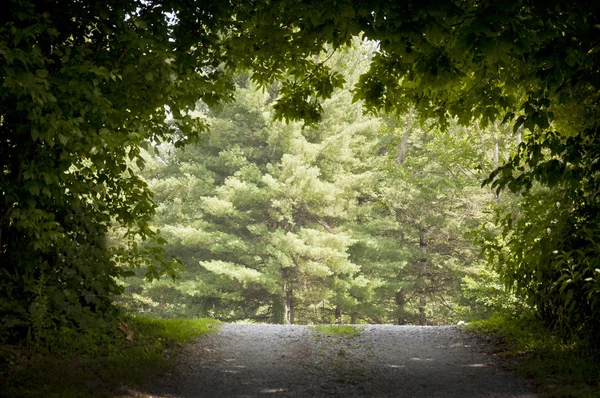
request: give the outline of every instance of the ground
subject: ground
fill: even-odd
[[[149,397],[310,397],[455,397],[468,398],[483,397],[506,398],[510,397],[527,398],[537,397],[527,381],[519,379],[504,369],[501,363],[483,347],[477,338],[452,326],[442,327],[395,326],[389,325],[362,325],[359,336],[337,336],[318,333],[306,326],[286,325],[248,325],[232,324],[223,326],[218,333],[201,338],[181,352],[176,370],[153,381]]]

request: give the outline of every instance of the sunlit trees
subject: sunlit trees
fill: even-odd
[[[448,131],[440,131],[433,122],[421,128],[414,114],[403,117],[364,117],[358,104],[350,105],[350,86],[335,91],[331,99],[323,103],[323,119],[318,129],[272,121],[269,106],[275,86],[266,92],[255,91],[245,75],[240,77],[236,102],[206,112],[211,123],[210,132],[202,135],[203,145],[177,150],[163,146],[161,153],[150,156],[143,174],[156,194],[158,208],[154,224],[169,242],[168,253],[180,257],[186,267],[180,281],[161,280],[146,286],[129,285],[127,289],[128,305],[149,306],[146,310],[155,315],[211,315],[227,320],[322,322],[344,321],[411,323],[444,323],[464,315],[461,305],[461,278],[475,273],[477,252],[467,234],[482,221],[487,203],[496,197],[479,186],[486,169],[493,170],[492,152],[507,153],[477,125],[466,129],[454,123]],[[364,65],[365,45],[336,57],[331,62]]]
[[[548,202],[538,213],[536,200],[525,199],[520,225],[503,216],[500,223],[532,246],[526,253],[517,240],[509,238],[501,248],[513,260],[495,265],[508,284],[515,286],[547,322],[561,326],[581,323],[581,331],[599,330],[598,215],[598,75],[598,2],[456,1],[419,2],[288,1],[222,2],[142,1],[122,0],[108,4],[71,1],[9,1],[0,20],[0,54],[3,89],[0,93],[1,165],[0,240],[3,336],[21,336],[29,329],[61,324],[82,327],[112,311],[108,296],[118,292],[111,278],[121,273],[115,262],[135,263],[146,257],[159,262],[147,269],[155,276],[172,268],[155,249],[138,257],[134,236],[150,239],[155,235],[147,226],[153,207],[148,191],[129,164],[140,160],[140,145],[171,139],[182,144],[194,140],[204,123],[189,116],[199,99],[210,106],[233,95],[232,76],[250,70],[253,83],[267,88],[276,80],[274,117],[314,125],[322,118],[323,101],[344,84],[342,74],[326,63],[322,54],[340,50],[360,34],[379,45],[355,88],[354,98],[363,100],[368,109],[402,113],[414,106],[423,120],[435,118],[445,127],[454,116],[464,125],[504,120],[524,129],[520,149],[488,182],[498,188],[535,196],[536,184],[552,189],[560,206]],[[114,221],[129,229],[127,250],[108,253],[103,236]],[[528,216],[546,213],[546,217],[532,220],[547,226],[528,230]]]
[[[377,144],[379,162],[373,165],[378,177],[372,181],[370,195],[365,196],[365,203],[358,209],[361,213],[353,229],[360,237],[352,249],[353,257],[371,279],[380,282],[370,303],[379,305],[379,319],[401,323],[431,323],[445,322],[465,316],[476,316],[478,311],[469,311],[463,306],[473,304],[462,295],[462,280],[467,274],[472,282],[478,279],[477,275],[481,262],[478,258],[478,249],[472,245],[472,232],[488,220],[489,203],[497,200],[488,189],[480,189],[480,179],[496,166],[486,154],[491,154],[495,149],[506,155],[510,153],[511,145],[500,145],[495,147],[492,140],[480,140],[481,134],[489,134],[477,126],[462,127],[453,122],[446,131],[440,131],[435,123],[420,125],[412,113],[398,120],[392,119],[383,124],[382,134]]]
[[[169,252],[180,257],[187,267],[183,282],[174,288],[181,294],[216,303],[210,308],[195,307],[226,319],[254,319],[293,323],[296,317],[306,322],[313,318],[317,307],[349,312],[354,300],[351,295],[355,275],[360,269],[349,260],[347,249],[355,241],[339,226],[351,216],[356,194],[352,189],[369,169],[354,158],[354,149],[363,134],[376,131],[377,121],[363,118],[358,105],[344,104],[345,112],[333,112],[338,103],[329,105],[333,120],[319,129],[302,129],[299,123],[287,125],[272,120],[269,105],[271,94],[256,91],[243,75],[238,79],[240,86],[236,102],[209,112],[210,132],[202,135],[203,145],[164,155],[154,156],[145,172],[158,204],[156,224],[169,241]],[[187,297],[192,308],[194,300]],[[171,282],[159,282],[167,287]]]

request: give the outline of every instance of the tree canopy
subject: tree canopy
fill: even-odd
[[[48,323],[85,325],[102,320],[110,310],[110,296],[120,291],[113,278],[124,271],[116,264],[149,262],[149,277],[171,272],[176,265],[162,256],[156,245],[139,246],[138,239],[161,241],[148,224],[154,208],[149,190],[131,166],[143,162],[139,148],[167,140],[179,145],[194,141],[206,127],[204,118],[191,116],[199,102],[208,106],[231,99],[234,93],[233,75],[249,70],[254,84],[267,88],[276,80],[280,86],[273,106],[275,118],[315,125],[321,119],[322,102],[344,83],[343,76],[328,64],[327,58],[358,36],[376,42],[377,52],[354,88],[354,100],[363,100],[367,110],[401,114],[414,106],[423,121],[435,117],[443,128],[454,117],[463,123],[504,121],[524,130],[519,151],[485,181],[498,189],[526,194],[519,217],[504,212],[497,221],[505,230],[500,236],[491,231],[483,243],[509,286],[513,286],[552,324],[599,332],[600,286],[598,205],[599,111],[599,3],[591,2],[518,0],[477,2],[454,0],[416,1],[295,1],[211,2],[122,0],[109,2],[9,0],[0,21],[0,133],[0,239],[2,336],[19,335]],[[116,222],[126,227],[128,240],[122,247],[109,248],[104,241],[109,227]]]
[[[185,267],[177,281],[163,280],[144,283],[139,280],[125,281],[126,290],[122,302],[130,310],[158,316],[213,316],[230,321],[239,320],[310,323],[339,321],[388,323],[392,322],[434,324],[455,321],[464,316],[469,304],[462,299],[460,280],[467,274],[474,276],[477,266],[476,249],[464,233],[484,219],[482,208],[495,196],[479,187],[483,174],[474,168],[482,163],[472,161],[487,149],[473,133],[478,134],[472,125],[462,138],[454,137],[461,128],[454,122],[444,134],[433,123],[420,127],[412,112],[402,118],[362,115],[362,104],[350,102],[353,86],[373,47],[357,39],[351,49],[337,52],[328,62],[345,77],[346,85],[323,102],[322,118],[317,129],[297,123],[286,124],[272,119],[273,86],[267,93],[256,89],[245,74],[236,79],[236,101],[205,111],[211,130],[201,135],[204,144],[177,149],[167,143],[158,147],[158,154],[148,152],[146,166],[140,173],[154,193],[158,211],[151,225],[158,227],[167,241],[166,252],[177,256]]]

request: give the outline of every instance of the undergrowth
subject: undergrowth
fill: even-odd
[[[351,325],[316,325],[308,327],[312,331],[317,344],[317,356],[325,358],[335,375],[333,381],[337,383],[346,384],[350,383],[355,384],[368,379],[365,366],[359,361],[348,360],[353,356],[353,352],[360,347],[360,344],[355,338],[359,337],[364,328]]]
[[[552,398],[566,397],[585,398],[600,397],[600,353],[590,341],[566,338],[559,333],[551,331],[540,321],[533,319],[516,319],[495,314],[488,319],[470,323],[467,329],[494,338],[498,344],[499,350],[498,354],[508,359],[513,359],[511,367],[522,375],[532,380],[540,393]]]
[[[319,335],[339,336],[351,338],[360,336],[362,328],[351,325],[315,325],[308,328]]]
[[[0,345],[0,397],[40,397],[44,396],[71,397],[96,397],[143,396],[141,391],[143,385],[155,374],[172,366],[175,352],[184,344],[192,341],[199,336],[217,329],[220,322],[210,319],[159,319],[140,317],[126,319],[117,330],[108,335],[102,335],[97,332],[76,332],[66,329],[56,331],[44,346],[31,347],[10,345]]]

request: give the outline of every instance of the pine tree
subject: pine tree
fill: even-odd
[[[363,116],[359,104],[350,105],[350,91],[342,90],[324,105],[324,119],[319,129],[273,121],[270,105],[273,93],[256,91],[247,75],[238,79],[238,94],[235,104],[207,111],[212,130],[203,137],[204,145],[153,157],[145,172],[151,188],[157,191],[158,215],[155,222],[170,243],[169,253],[180,256],[187,268],[178,284],[167,281],[154,282],[154,286],[169,286],[178,299],[188,303],[184,311],[213,314],[225,319],[253,319],[287,323],[329,320],[331,313],[350,313],[355,306],[355,277],[361,269],[349,260],[348,248],[355,243],[342,224],[352,216],[357,201],[355,188],[370,177],[369,170],[354,153],[377,128],[377,121]],[[211,308],[201,308],[193,302],[212,304]]]

